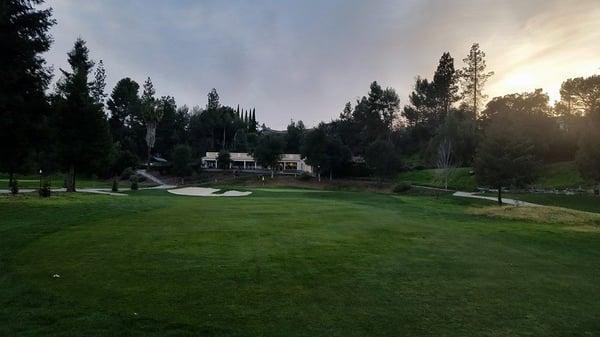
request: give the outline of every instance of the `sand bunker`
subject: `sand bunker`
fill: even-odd
[[[248,196],[253,192],[246,192],[230,190],[223,193],[216,193],[220,191],[219,189],[196,187],[185,187],[187,188],[173,189],[167,191],[173,194],[187,196],[215,197],[235,197]]]

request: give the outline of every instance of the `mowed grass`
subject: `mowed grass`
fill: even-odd
[[[486,202],[447,197],[405,196],[355,192],[273,191],[265,189],[243,198],[202,198],[174,196],[162,191],[141,191],[124,198],[81,194],[57,196],[46,200],[33,197],[0,197],[0,335],[5,336],[597,336],[600,332],[600,232],[573,230],[574,224],[503,219],[471,212],[488,206]]]

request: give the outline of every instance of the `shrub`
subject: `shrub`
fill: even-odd
[[[393,190],[394,193],[403,193],[408,191],[412,189],[412,188],[411,184],[405,182],[401,182],[394,187]]]
[[[138,183],[138,179],[137,175],[133,175],[130,177],[131,189],[133,191],[137,191],[139,188]]]
[[[51,193],[50,184],[48,181],[44,181],[42,186],[39,190],[38,192],[40,197],[46,198],[51,196]]]
[[[121,174],[121,179],[125,180],[129,180],[135,173],[135,172],[132,167],[128,167],[124,169]]]
[[[309,174],[305,172],[303,172],[298,178],[298,180],[303,181],[310,181],[312,178],[313,177]]]
[[[111,190],[113,191],[111,192],[118,192],[118,182],[116,178],[114,178],[113,181]]]
[[[18,183],[17,179],[13,179],[9,186],[11,194],[15,195],[18,194],[19,190]]]

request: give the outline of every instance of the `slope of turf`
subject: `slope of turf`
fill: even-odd
[[[346,192],[256,191],[248,198],[200,198],[172,196],[163,191],[146,191],[119,198],[90,195],[62,195],[46,200],[30,197],[0,197],[0,336],[482,336],[591,336],[600,334],[600,234],[576,231],[562,225],[497,219],[468,213],[472,207],[482,207],[481,202],[459,199]]]

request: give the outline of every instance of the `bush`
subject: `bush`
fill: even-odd
[[[51,196],[51,193],[50,184],[48,181],[44,181],[43,185],[42,186],[38,191],[40,197],[46,198]]]
[[[114,192],[118,192],[118,181],[115,177],[113,180],[111,191]]]
[[[135,172],[132,167],[128,167],[124,169],[121,174],[121,179],[124,180],[128,180],[132,177],[131,176],[135,175]]]
[[[298,178],[298,180],[303,181],[310,181],[312,178],[313,177],[309,174],[305,172],[303,172]]]
[[[139,188],[138,183],[138,179],[137,175],[133,175],[130,177],[131,189],[133,191],[137,191]]]
[[[393,190],[394,193],[403,193],[408,191],[412,189],[412,185],[408,183],[404,182],[401,182],[394,187]]]
[[[10,182],[9,187],[11,194],[15,195],[18,194],[19,190],[18,183],[17,179],[13,179],[11,183]]]

